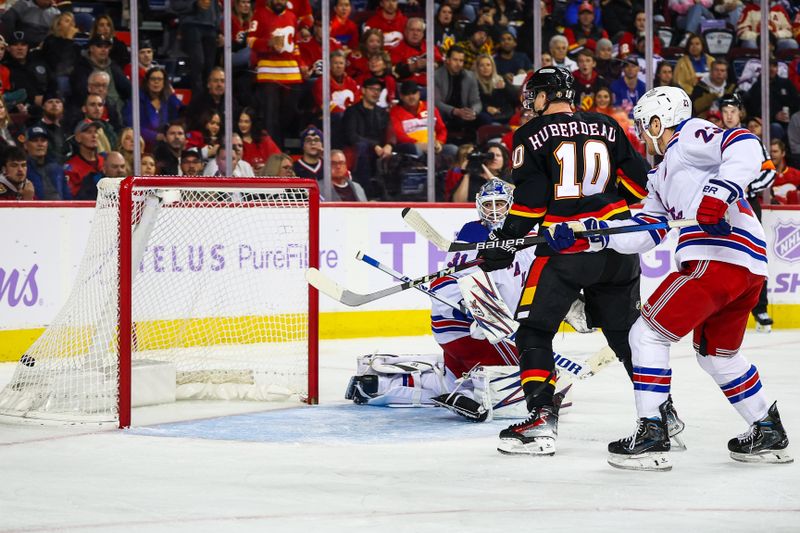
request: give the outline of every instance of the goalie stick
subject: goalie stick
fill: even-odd
[[[489,241],[473,243],[450,241],[440,233],[417,211],[411,208],[404,208],[402,212],[403,218],[409,226],[436,246],[440,251],[451,252],[477,250],[508,247],[523,248],[547,242],[543,235],[534,235],[497,241]],[[579,230],[575,231],[576,236],[607,235],[643,231],[678,228],[696,225],[697,221],[693,219],[679,219],[662,222],[603,228],[592,230]]]
[[[344,288],[315,268],[309,268],[306,272],[306,279],[310,285],[332,298],[348,306],[356,307],[424,284],[441,277],[474,267],[482,263],[483,259],[476,259],[416,278],[391,287],[374,292],[365,294],[357,293]]]

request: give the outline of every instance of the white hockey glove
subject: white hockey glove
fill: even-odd
[[[586,235],[589,244],[588,251],[591,252],[597,252],[607,247],[609,243],[609,235]],[[586,230],[595,230],[609,227],[608,224],[604,221],[591,217],[590,218],[582,219],[581,222]]]

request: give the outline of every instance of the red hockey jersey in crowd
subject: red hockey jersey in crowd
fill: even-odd
[[[293,12],[297,20],[297,29],[303,28],[312,29],[314,20],[312,9],[309,0],[288,0],[286,6],[287,10]]]
[[[357,25],[351,20],[349,18],[341,19],[337,16],[332,16],[330,24],[330,36],[337,41],[340,45],[345,46],[352,50],[357,49],[359,45],[359,34]]]
[[[84,179],[91,174],[103,175],[104,157],[98,153],[96,161],[88,161],[77,153],[65,162],[64,169],[70,191],[72,194],[73,198],[77,196]]]
[[[255,10],[251,27],[252,31],[248,35],[248,44],[252,49],[256,59],[257,81],[263,83],[300,84],[303,80],[300,69],[301,61],[300,54],[295,41],[297,20],[295,14],[288,9],[279,14],[266,7],[260,7]],[[275,49],[270,42],[274,36],[280,36],[282,43],[279,49]]]
[[[427,114],[426,102],[420,101],[416,114],[410,112],[401,105],[396,105],[391,108],[390,113],[390,118],[391,126],[395,134],[397,143],[428,143]],[[435,114],[435,132],[436,138],[440,143],[445,144],[447,137],[447,129],[438,110],[434,108]]]
[[[301,60],[301,64],[307,66],[312,72],[315,68],[315,63],[322,60],[322,47],[321,42],[317,41],[313,36],[309,38],[298,42],[297,46],[299,50]],[[341,49],[341,44],[331,37],[330,40],[330,48],[331,52],[336,50]],[[317,75],[321,75],[322,67],[320,63]]]
[[[403,39],[396,47],[390,49],[389,51],[393,66],[396,68],[400,63],[413,63],[420,55],[425,55],[427,51],[426,44],[423,40],[418,49],[410,45]],[[413,74],[407,78],[403,78],[399,81],[411,80],[416,82],[421,86],[427,86],[426,70],[422,70]],[[438,47],[434,47],[434,59],[436,63],[441,63],[443,59]]]
[[[339,113],[344,112],[346,108],[360,101],[361,97],[361,90],[357,82],[353,79],[345,74],[341,82],[337,82],[332,76],[330,80],[330,99],[331,97],[330,109],[331,113]],[[322,85],[323,79],[321,76],[314,82],[313,89],[313,94],[315,102],[318,108],[322,110]]]
[[[384,47],[387,49],[397,46],[404,40],[404,34],[407,18],[398,10],[394,18],[390,20],[385,18],[382,10],[378,10],[374,15],[367,20],[364,26],[364,30],[372,28],[380,29],[383,33],[384,37]]]

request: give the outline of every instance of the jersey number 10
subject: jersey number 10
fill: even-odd
[[[577,198],[603,192],[611,176],[611,164],[607,146],[604,142],[596,140],[588,140],[583,145],[583,169],[579,175],[576,142],[562,142],[554,152],[555,156],[560,168],[560,177],[559,182],[555,187],[555,199]]]

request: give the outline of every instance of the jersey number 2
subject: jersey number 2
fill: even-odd
[[[577,198],[603,192],[611,176],[611,165],[607,146],[603,142],[595,140],[587,140],[583,146],[583,156],[584,166],[581,177],[577,168],[577,148],[574,142],[562,142],[554,153],[560,168],[560,177],[559,182],[555,187],[555,199]]]

